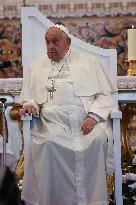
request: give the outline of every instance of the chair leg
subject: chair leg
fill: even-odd
[[[116,119],[118,118],[114,119],[113,120],[113,128],[114,144],[114,153],[115,169],[115,197],[116,205],[123,205],[122,188],[122,178],[121,161],[121,147],[120,130],[120,119]]]
[[[26,159],[27,155],[27,148],[30,138],[31,134],[30,133],[30,120],[32,120],[32,116],[24,116],[26,117],[22,116],[21,118],[23,121],[23,131],[24,145],[24,159]]]

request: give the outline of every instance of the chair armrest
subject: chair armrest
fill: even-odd
[[[30,122],[32,119],[32,114],[30,115],[26,113],[25,116],[21,116],[21,120],[23,120],[23,132],[24,146],[24,159],[28,158],[27,157],[27,147],[29,143],[30,137],[31,139],[30,126]]]
[[[116,111],[112,110],[110,114],[111,119],[115,119],[113,118],[118,119],[122,119],[122,112],[118,110],[114,110]]]
[[[29,121],[32,120],[32,114],[30,115],[26,113],[25,116],[23,116],[25,115],[21,116],[21,120],[25,121]]]

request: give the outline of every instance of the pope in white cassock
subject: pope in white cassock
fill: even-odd
[[[113,144],[111,127],[108,119],[113,103],[111,93],[115,91],[109,78],[96,57],[90,54],[72,49],[70,36],[67,28],[61,25],[55,25],[46,31],[45,38],[47,49],[47,55],[36,62],[31,66],[24,84],[20,99],[23,104],[23,108],[20,114],[24,116],[26,112],[31,113],[35,116],[31,124],[31,139],[28,147],[27,160],[25,165],[22,198],[32,205],[109,205],[106,182],[106,172],[112,174],[114,169],[113,160]]]

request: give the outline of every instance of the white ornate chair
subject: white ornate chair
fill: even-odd
[[[43,15],[35,8],[31,7],[23,7],[22,10],[21,21],[22,19],[22,61],[23,65],[24,77],[25,77],[27,70],[30,64],[38,58],[45,54],[44,35],[48,27],[54,24]],[[111,114],[111,117],[113,121],[114,148],[115,166],[115,197],[116,205],[123,205],[122,194],[122,182],[121,159],[121,154],[120,131],[120,125],[121,113],[118,109],[118,93],[113,94],[114,102],[114,107]],[[71,35],[72,41],[73,46],[78,49],[82,49],[94,54],[97,56],[111,77],[115,86],[117,86],[117,54],[115,49],[103,49],[86,43],[78,39]],[[24,147],[25,159],[26,157],[26,150],[28,142],[30,138],[30,121],[33,117],[23,117],[24,122],[23,123],[24,143]]]

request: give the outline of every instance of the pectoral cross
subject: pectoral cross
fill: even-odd
[[[56,90],[54,85],[53,84],[49,87],[51,88],[48,88],[48,91],[50,95],[50,99],[53,100],[53,94]]]

